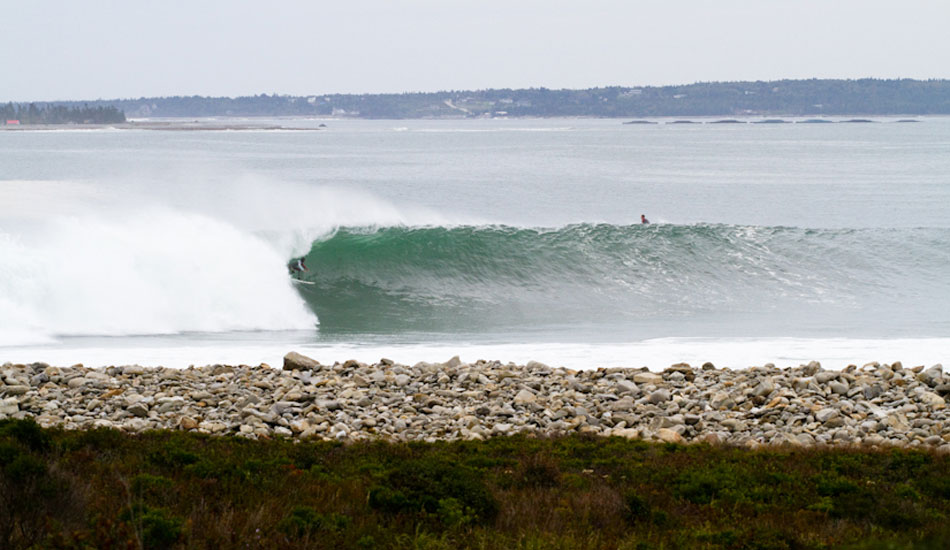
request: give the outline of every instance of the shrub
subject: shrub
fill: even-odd
[[[290,515],[282,520],[278,525],[278,529],[293,538],[300,538],[309,537],[320,532],[338,533],[343,531],[350,525],[350,518],[345,515],[332,513],[326,515],[318,513],[315,509],[305,506],[297,506],[291,511]]]
[[[559,485],[560,472],[556,462],[549,459],[548,460],[538,455],[533,455],[524,459],[517,477],[517,485],[526,488],[553,488]]]
[[[635,492],[631,491],[625,494],[623,498],[624,504],[624,517],[627,522],[634,523],[649,519],[651,514],[651,506],[644,498]]]
[[[475,522],[477,517],[473,511],[454,498],[445,498],[439,500],[437,514],[440,521],[446,527],[452,528],[465,526]]]
[[[66,478],[58,473],[50,471],[50,458],[46,453],[52,449],[51,436],[31,420],[0,420],[0,548],[29,547],[41,538],[50,520],[65,521],[72,512],[71,506],[65,505],[74,495]]]
[[[388,514],[410,513],[438,514],[441,499],[455,499],[463,509],[471,510],[474,523],[491,522],[498,514],[498,505],[477,471],[441,458],[424,457],[399,464],[384,477],[379,484],[369,490],[369,506]]]
[[[142,529],[142,542],[145,549],[151,549],[162,550],[170,547],[179,540],[182,534],[183,520],[170,515],[165,509],[155,508],[146,511],[140,518]]]
[[[737,486],[735,472],[725,467],[712,468],[690,471],[680,475],[674,482],[674,494],[678,497],[685,499],[696,504],[708,504],[719,497],[726,491]]]
[[[131,524],[139,536],[142,546],[146,550],[164,550],[170,548],[179,541],[183,533],[183,520],[170,514],[167,510],[160,508],[153,508],[138,503],[125,511],[120,518]]]
[[[823,475],[815,478],[816,490],[820,496],[827,496],[834,497],[849,493],[853,493],[858,490],[858,486],[847,478],[833,475]]]
[[[12,420],[10,419],[0,420],[0,438],[10,438],[23,445],[33,452],[44,452],[50,450],[51,446],[51,436],[44,430],[31,418],[19,420]]]
[[[156,476],[145,473],[137,475],[132,481],[131,486],[133,494],[144,501],[160,504],[165,503],[168,499],[174,483],[170,479],[160,476]]]

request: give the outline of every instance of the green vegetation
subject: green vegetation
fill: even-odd
[[[266,95],[232,98],[194,96],[87,101],[89,105],[118,108],[133,117],[264,116],[329,116],[379,119],[509,117],[610,117],[779,115],[802,116],[831,115],[917,115],[950,114],[950,80],[811,79],[771,81],[698,83],[678,86],[608,87],[581,90],[523,89],[500,89],[391,94],[323,94],[307,96]],[[59,102],[59,106],[80,106],[79,102]]]
[[[665,444],[578,436],[550,439],[508,437],[479,442],[401,443],[370,442],[348,445],[333,442],[278,440],[258,441],[166,431],[132,435],[110,430],[75,432],[42,429],[30,420],[0,420],[0,547],[7,549],[208,548],[511,549],[674,549],[945,548],[950,542],[950,458],[918,450],[808,450],[785,448],[762,450]]]
[[[108,105],[99,105],[91,107],[87,105],[77,106],[67,106],[59,104],[18,104],[8,103],[0,107],[0,124],[5,124],[9,121],[14,120],[21,124],[103,124],[122,123],[126,122],[125,114],[114,106]]]

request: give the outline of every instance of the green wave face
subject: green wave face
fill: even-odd
[[[776,322],[775,316],[784,316],[786,324],[799,318],[813,324],[815,317],[861,316],[871,307],[900,309],[915,304],[929,308],[950,303],[950,286],[941,272],[950,264],[950,229],[833,230],[719,225],[637,225],[579,224],[556,229],[534,229],[499,226],[343,228],[314,243],[307,257],[309,284],[299,289],[319,317],[322,331],[467,331],[502,330],[506,327],[621,326],[635,332],[662,324],[707,323],[711,332],[734,323]]]

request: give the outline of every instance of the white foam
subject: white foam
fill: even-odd
[[[259,364],[282,365],[282,356],[293,349],[327,364],[350,359],[371,363],[385,357],[403,364],[412,365],[419,361],[440,362],[458,354],[463,361],[496,360],[522,365],[532,360],[575,369],[589,369],[603,367],[645,367],[658,372],[672,364],[684,362],[697,367],[710,360],[718,368],[727,367],[735,369],[772,363],[781,368],[795,366],[817,359],[825,369],[840,370],[851,364],[861,365],[874,361],[887,362],[902,361],[905,366],[945,364],[950,360],[950,338],[894,339],[803,339],[797,338],[731,339],[666,338],[624,343],[600,344],[555,343],[549,344],[477,344],[458,342],[431,344],[315,344],[304,334],[292,331],[284,333],[266,333],[228,340],[209,337],[202,339],[119,339],[50,346],[39,345],[0,349],[0,361],[24,362],[43,361],[58,365],[69,365],[80,362],[89,367],[132,364],[181,368],[191,365],[222,364]]]
[[[443,361],[456,354],[468,362],[483,359],[523,364],[530,360],[576,369],[589,369],[603,367],[646,367],[657,372],[681,361],[697,367],[708,361],[719,367],[742,368],[771,362],[780,367],[797,366],[816,359],[827,369],[841,370],[851,364],[862,365],[872,361],[891,362],[900,360],[906,365],[931,365],[950,361],[950,338],[894,339],[871,339],[741,338],[718,339],[710,338],[661,338],[624,343],[473,344],[440,344],[365,346],[355,345],[306,346],[299,350],[324,362],[343,361],[354,358],[366,362],[385,357],[410,365],[420,361]]]
[[[185,331],[270,330],[313,327],[317,319],[303,305],[286,274],[283,257],[263,240],[219,220],[196,214],[178,212],[159,207],[121,213],[105,218],[99,214],[54,218],[28,236],[0,235],[0,303],[5,313],[0,320],[0,343],[11,344],[62,335],[98,335],[165,334]]]
[[[170,334],[193,331],[277,330],[313,328],[317,320],[288,280],[285,264],[291,256],[307,253],[313,240],[343,226],[443,223],[441,216],[419,209],[401,208],[361,191],[277,181],[250,173],[235,177],[233,170],[202,169],[103,181],[0,181],[0,198],[6,206],[0,219],[0,346],[48,343],[63,335]]]

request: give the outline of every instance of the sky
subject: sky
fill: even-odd
[[[681,84],[705,81],[772,80],[787,78],[950,78],[950,0],[931,0],[489,0],[164,0],[160,2],[137,0],[0,0],[5,22],[0,34],[0,101],[88,100],[182,95],[235,96],[270,94],[386,93],[497,88],[576,88]]]

